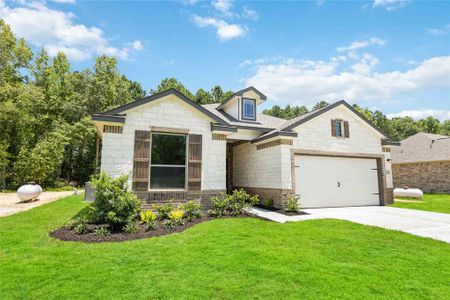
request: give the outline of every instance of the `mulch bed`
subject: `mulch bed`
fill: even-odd
[[[156,237],[166,235],[183,231],[197,224],[216,219],[233,218],[242,218],[255,217],[254,215],[246,214],[235,217],[227,215],[220,218],[216,218],[208,216],[204,216],[191,222],[187,222],[183,225],[168,229],[164,228],[161,222],[157,221],[158,227],[154,230],[146,231],[144,225],[138,225],[138,230],[136,233],[130,234],[122,232],[111,232],[111,234],[107,236],[99,236],[93,233],[77,234],[66,226],[56,229],[48,234],[52,237],[64,241],[72,241],[90,243],[115,242],[120,242],[139,239]],[[99,225],[98,227],[103,227]]]
[[[254,206],[260,208],[267,210],[275,212],[288,216],[293,216],[306,215],[310,215],[307,213],[302,211],[296,212],[298,213],[284,211],[284,210],[273,207],[266,206],[258,204]]]

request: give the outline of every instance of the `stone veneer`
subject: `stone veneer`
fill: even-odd
[[[394,187],[403,187],[407,186],[413,188],[418,188],[427,193],[450,193],[450,161],[437,161],[433,162],[422,162],[412,163],[392,164]]]

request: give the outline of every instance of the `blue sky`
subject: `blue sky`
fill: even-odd
[[[310,106],[319,100],[335,101],[343,99],[393,115],[410,115],[416,118],[432,115],[442,119],[450,119],[450,2],[386,0],[343,2],[329,1],[236,1],[224,0],[202,1],[189,0],[173,1],[82,1],[76,0],[4,2],[0,0],[0,17],[6,19],[18,36],[25,37],[36,48],[45,46],[51,54],[64,50],[70,58],[75,69],[91,67],[95,56],[105,53],[118,58],[120,70],[129,78],[141,82],[146,90],[153,88],[165,77],[175,77],[194,92],[199,88],[209,89],[217,83],[225,89],[236,90],[253,84],[270,98],[265,105],[303,104]]]

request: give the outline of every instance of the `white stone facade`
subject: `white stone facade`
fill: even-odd
[[[300,125],[293,130],[298,133],[298,137],[294,138],[292,146],[284,145],[279,145],[261,150],[257,150],[255,144],[245,144],[237,146],[234,150],[233,177],[233,184],[237,186],[260,188],[292,189],[291,149],[367,154],[385,154],[386,176],[388,189],[392,187],[391,161],[387,161],[391,154],[387,153],[383,153],[381,142],[382,135],[344,106],[338,106]],[[332,137],[331,133],[331,119],[341,119],[349,122],[350,138],[345,138]]]
[[[211,127],[211,119],[188,104],[173,95],[169,95],[162,98],[134,108],[126,112],[126,118],[122,134],[108,133],[103,133],[103,141],[101,165],[101,170],[106,172],[113,176],[118,176],[122,174],[129,174],[131,179],[133,163],[134,139],[135,130],[150,130],[150,126],[154,126],[189,129],[189,133],[194,134],[202,134],[203,138],[202,147],[202,190],[226,190],[226,141],[212,140]]]

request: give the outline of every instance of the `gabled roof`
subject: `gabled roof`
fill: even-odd
[[[335,108],[340,105],[344,105],[346,107],[360,118],[370,126],[382,135],[388,140],[392,141],[393,139],[370,121],[364,116],[360,113],[352,106],[344,100],[341,100],[326,107],[304,114],[296,118],[287,121],[275,130],[272,131],[258,137],[253,140],[252,143],[258,142],[274,137],[278,135],[283,136],[292,136],[291,133],[293,129],[302,124],[321,115],[322,114]]]
[[[175,89],[174,88],[161,92],[155,94],[136,101],[131,102],[118,107],[100,114],[96,114],[93,116],[93,120],[97,120],[95,119],[102,115],[106,115],[110,116],[119,114],[136,107],[159,99],[166,96],[170,95],[174,95],[183,101],[214,120],[220,124],[227,125],[227,123],[216,115],[212,113],[208,110],[193,101]]]
[[[213,104],[209,104],[201,105],[212,113],[219,117],[232,126],[245,129],[253,129],[265,131],[267,132],[277,128],[286,122],[286,120],[279,118],[263,114],[258,114],[257,121],[248,122],[244,121],[240,121],[234,118],[225,112],[218,109],[219,103],[215,103]]]
[[[401,141],[401,146],[392,148],[391,153],[393,163],[410,163],[417,162],[440,161],[450,161],[450,136],[425,133],[419,133]]]
[[[336,107],[340,105],[344,105],[346,107],[355,114],[361,119],[378,132],[389,140],[394,140],[389,135],[384,132],[378,127],[375,125],[363,115],[360,113],[352,106],[344,100],[342,100],[332,104],[328,106],[311,112],[290,120],[283,125],[279,130],[291,130],[300,125]]]
[[[253,86],[251,86],[244,89],[237,91],[221,104],[216,108],[219,110],[220,110],[230,101],[236,96],[240,96],[242,97],[244,93],[251,90],[258,94],[261,100],[264,101],[268,98],[267,97]]]

